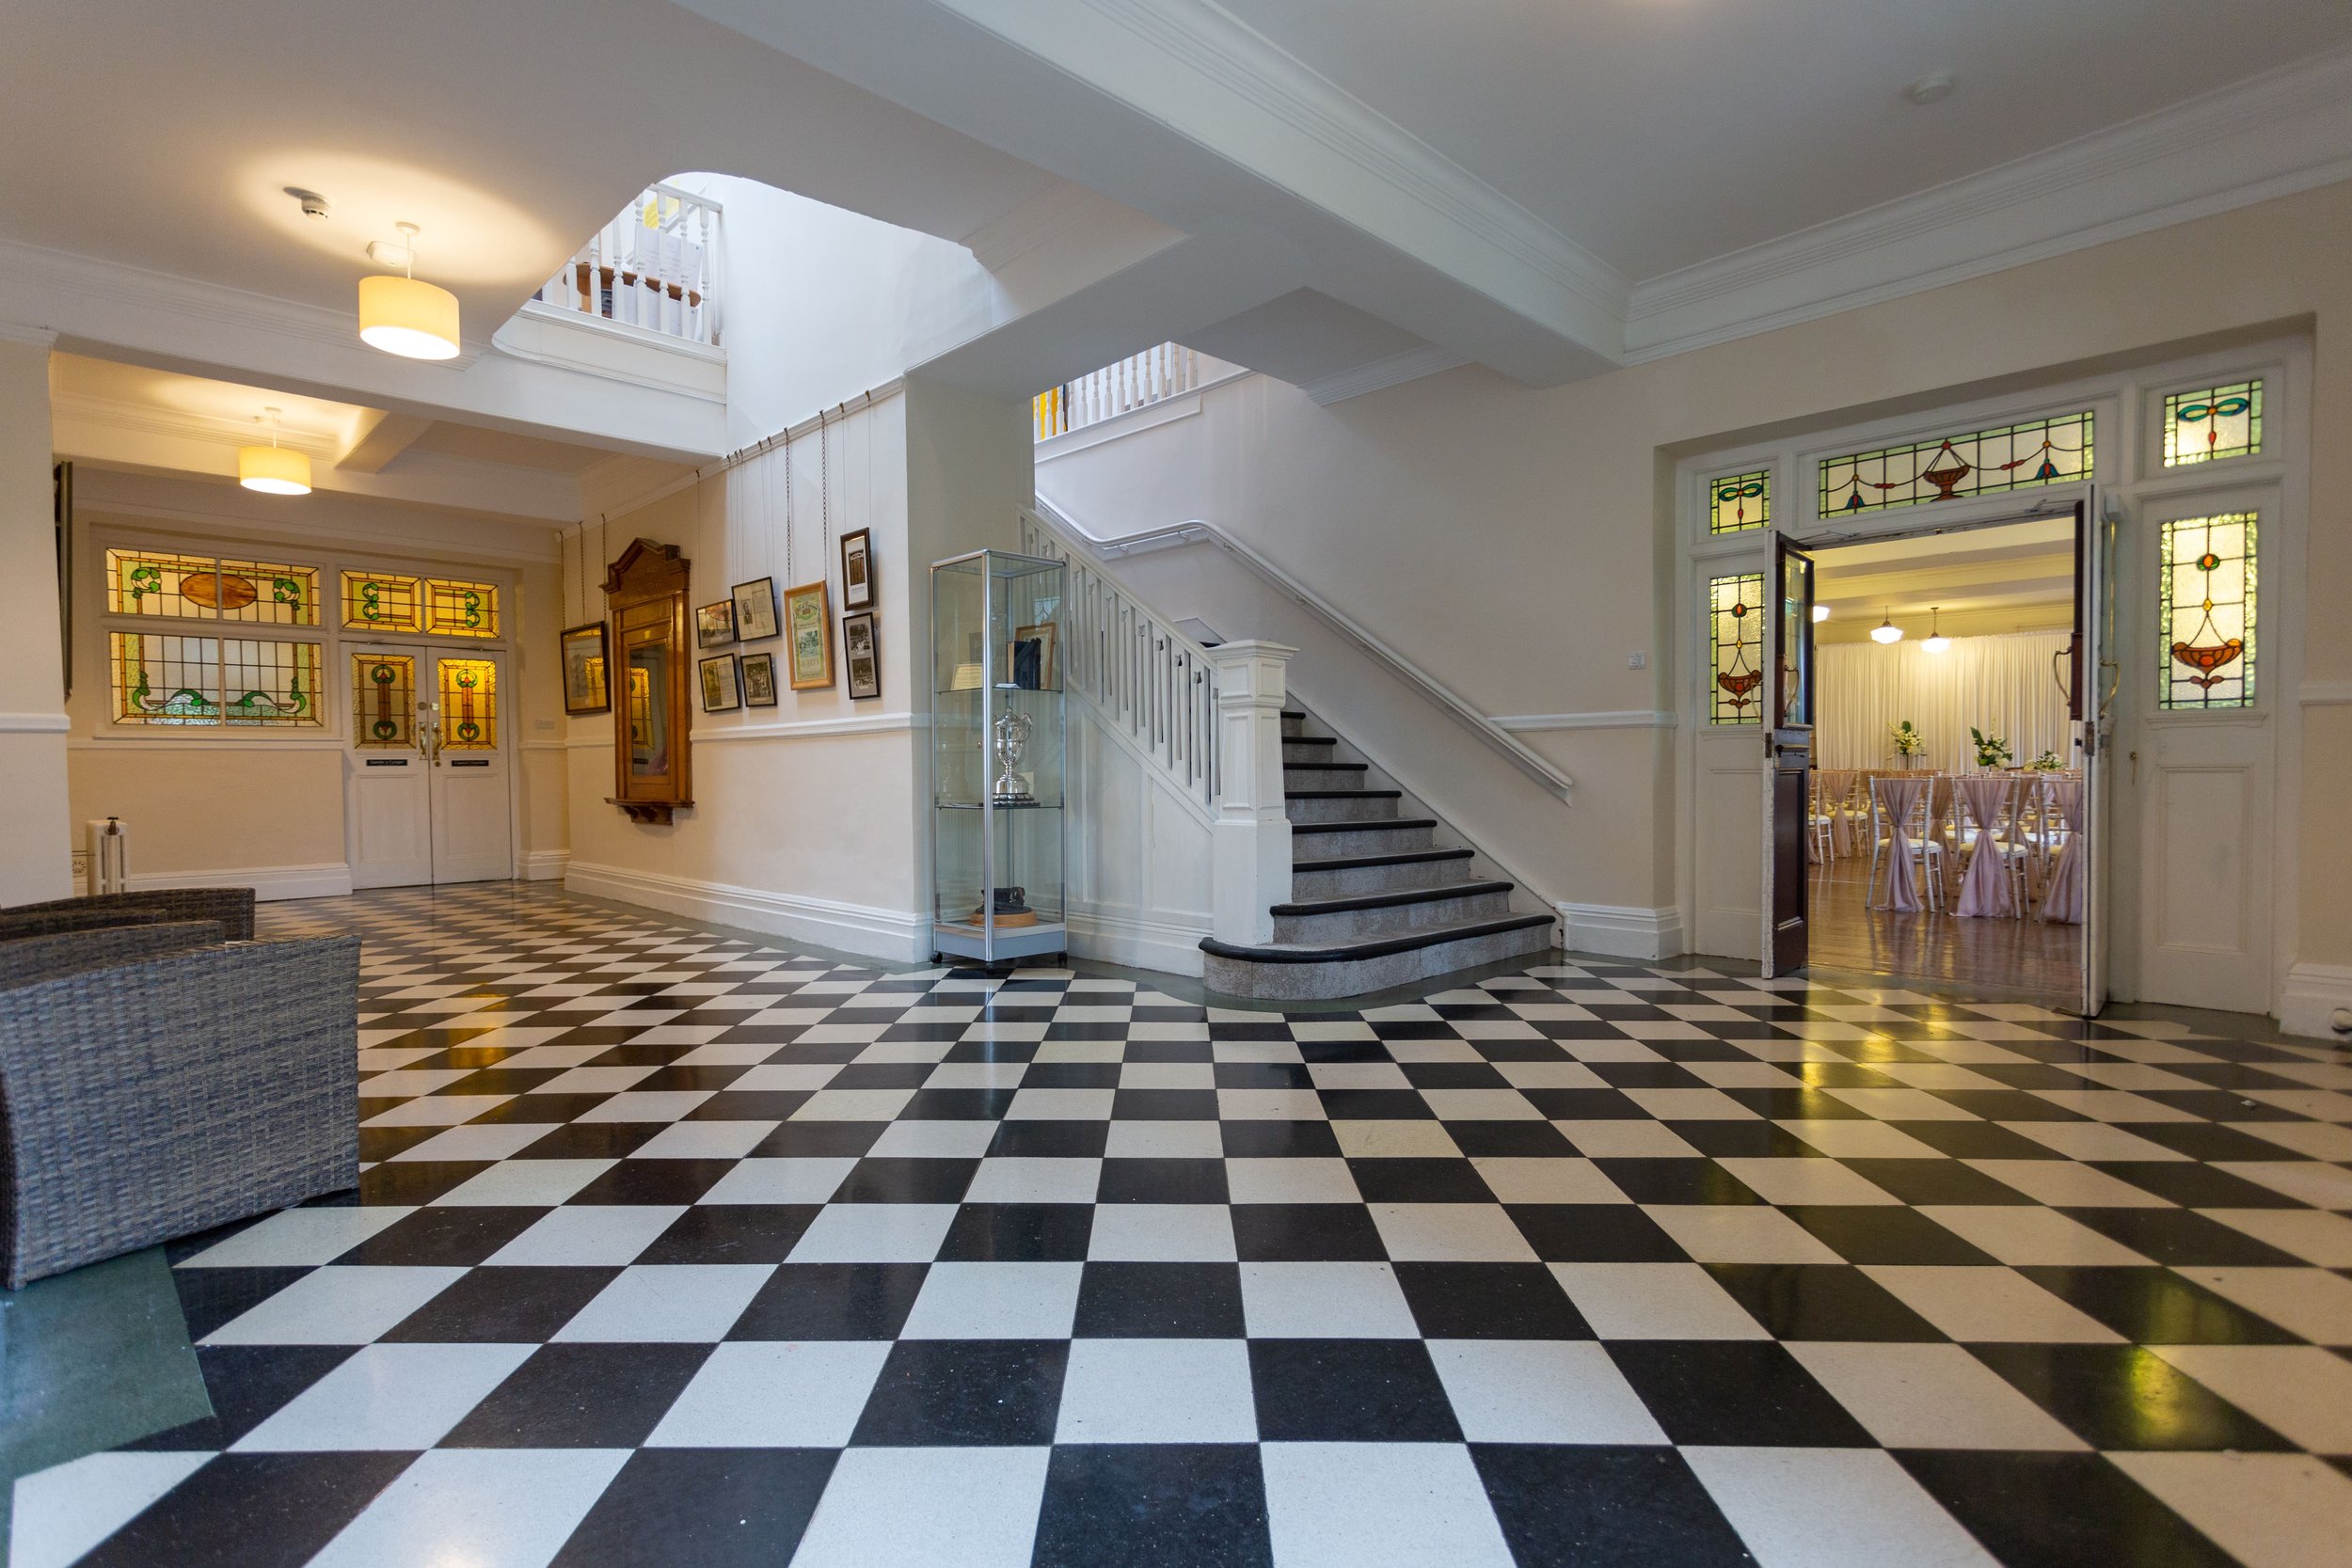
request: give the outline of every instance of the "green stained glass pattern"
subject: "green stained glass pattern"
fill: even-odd
[[[428,633],[492,639],[500,635],[498,590],[495,584],[473,581],[428,578],[424,582],[424,628]]]
[[[2161,531],[2160,562],[2161,662],[2158,698],[2162,709],[2190,711],[2244,708],[2255,705],[2257,514],[2240,513],[2166,521]]]
[[[1711,578],[1707,585],[1710,652],[1709,722],[1715,724],[1752,724],[1761,722],[1763,686],[1764,576],[1759,572]]]
[[[1997,493],[2088,479],[2092,474],[2094,417],[2090,410],[1838,456],[1820,463],[1820,515],[1876,511],[1931,501]]]
[[[2263,449],[2264,383],[2257,378],[2167,396],[2164,400],[2164,464],[2167,468],[2256,454]]]
[[[411,575],[345,572],[342,573],[342,618],[345,628],[387,632],[415,632],[422,629],[423,589],[420,578]]]
[[[1708,483],[1709,532],[1719,534],[1768,527],[1771,517],[1771,471],[1759,470],[1738,475],[1723,476]]]
[[[352,658],[352,722],[354,745],[363,749],[403,749],[415,745],[414,725],[416,705],[414,658],[408,656],[386,654],[353,654]]]
[[[319,705],[320,649],[316,643],[138,633],[112,633],[109,641],[115,722],[161,725],[316,726],[321,722]]]

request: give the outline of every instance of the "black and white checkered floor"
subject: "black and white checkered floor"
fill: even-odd
[[[2217,1037],[2173,1019],[2084,1024],[2028,1007],[1759,981],[1704,967],[1563,962],[1355,1013],[1203,1009],[1124,979],[854,969],[525,887],[376,895],[267,911],[274,932],[327,925],[364,933],[361,1194],[189,1242],[171,1253],[215,1417],[24,1480],[16,1492],[18,1568],[119,1564],[1012,1568],[1028,1564],[1909,1568],[1992,1563],[2341,1568],[2352,1544],[2352,1063],[2322,1045]]]

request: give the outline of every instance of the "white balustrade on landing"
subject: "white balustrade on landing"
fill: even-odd
[[[589,239],[570,261],[535,296],[539,303],[703,344],[719,344],[719,245],[723,209],[719,203],[675,186],[657,182]]]
[[[1068,571],[1063,658],[1064,689],[1097,709],[1105,722],[1126,735],[1176,786],[1214,811],[1221,788],[1217,732],[1217,679],[1211,653],[1140,604],[1094,568],[1089,556],[1039,515],[1025,508],[1020,515],[1023,553],[1064,562]]]
[[[1118,415],[1177,396],[1199,387],[1202,373],[1201,356],[1180,344],[1168,341],[1037,395],[1033,401],[1036,436],[1040,440],[1087,427]]]

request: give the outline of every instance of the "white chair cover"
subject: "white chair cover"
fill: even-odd
[[[2011,917],[2019,913],[2015,890],[2007,862],[2007,848],[1995,833],[2015,785],[2008,777],[1979,775],[1957,779],[1954,785],[1975,830],[1974,844],[1955,911],[1961,917]]]
[[[2082,869],[2081,842],[2085,782],[2080,778],[2059,777],[2047,781],[2050,800],[2064,818],[2067,832],[2066,843],[2059,852],[2046,890],[2041,917],[2044,922],[2080,924],[2085,917],[2086,885]]]
[[[1922,908],[1912,842],[1908,835],[1908,823],[1930,782],[1926,775],[1874,777],[1871,787],[1889,828],[1890,841],[1886,861],[1885,896],[1878,907],[1915,912]]]

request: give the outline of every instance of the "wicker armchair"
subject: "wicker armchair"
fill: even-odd
[[[254,935],[255,891],[248,888],[170,888],[83,896],[0,909],[0,939],[44,934],[47,930],[88,928],[93,924],[121,923],[104,917],[135,911],[157,911],[151,918],[171,921],[211,920],[219,923],[228,941],[251,941]],[[74,924],[52,925],[44,923],[63,918]]]
[[[8,1287],[357,1184],[357,937],[189,947],[213,936],[211,923],[167,923],[67,933],[0,945],[0,1261]]]

